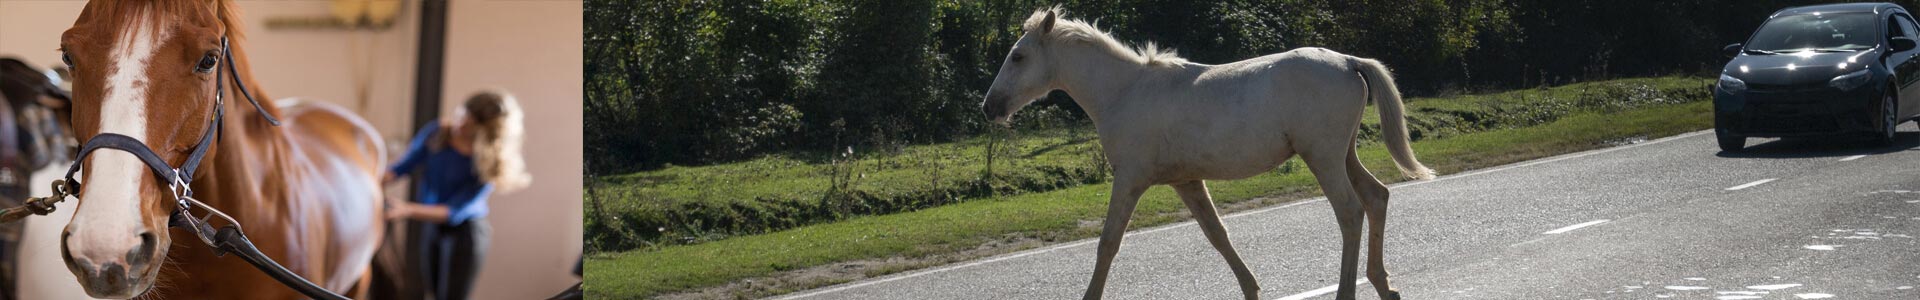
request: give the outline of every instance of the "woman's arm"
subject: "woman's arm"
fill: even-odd
[[[387,174],[383,176],[382,183],[390,183],[399,179],[399,177],[412,171],[421,161],[425,155],[424,152],[428,147],[427,143],[431,138],[439,129],[439,122],[433,122],[421,128],[411,140],[407,150],[400,160],[387,170]]]
[[[387,218],[392,219],[407,219],[432,222],[437,223],[446,223],[450,218],[452,214],[450,209],[446,205],[428,204],[422,204],[407,202],[397,202],[389,209]]]
[[[446,223],[454,219],[465,219],[477,214],[476,204],[483,203],[493,190],[493,184],[478,184],[465,187],[452,194],[445,200],[449,202],[438,204],[400,203],[392,208],[387,215],[391,219],[407,219],[440,223]]]

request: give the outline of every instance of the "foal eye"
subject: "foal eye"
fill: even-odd
[[[208,73],[213,71],[216,66],[217,68],[220,58],[213,53],[208,53],[200,59],[195,68],[195,72],[200,73]]]

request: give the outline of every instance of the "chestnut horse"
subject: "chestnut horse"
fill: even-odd
[[[369,266],[384,227],[378,178],[385,163],[382,142],[372,126],[342,108],[312,102],[260,107],[242,99],[268,99],[252,79],[240,29],[242,21],[232,0],[178,0],[174,1],[96,1],[88,3],[73,26],[62,35],[61,50],[75,77],[69,115],[77,138],[87,140],[110,133],[128,136],[151,150],[169,166],[184,166],[196,148],[208,147],[196,174],[189,173],[191,194],[213,208],[224,211],[244,227],[259,250],[288,269],[335,293],[364,294],[369,278]],[[303,297],[238,258],[219,256],[185,230],[185,243],[174,244],[168,218],[177,205],[169,184],[155,177],[149,166],[129,151],[98,151],[77,161],[83,171],[74,216],[60,238],[67,266],[91,297],[128,298],[144,295],[165,299],[290,299]],[[217,95],[224,89],[224,121],[216,120]],[[215,135],[210,145],[199,143],[206,135]],[[270,118],[285,121],[277,127]]]
[[[1359,162],[1354,142],[1367,102],[1377,103],[1385,146],[1403,175],[1418,179],[1432,179],[1433,172],[1418,162],[1410,146],[1401,98],[1386,67],[1377,61],[1317,48],[1306,48],[1220,65],[1192,64],[1152,45],[1132,50],[1086,22],[1059,18],[1058,7],[1035,12],[1023,25],[1025,34],[1015,43],[982,103],[986,116],[1002,125],[1019,109],[1055,89],[1066,91],[1093,121],[1112,170],[1113,182],[1109,208],[1099,242],[1093,277],[1084,295],[1087,300],[1101,298],[1111,264],[1139,198],[1151,185],[1171,185],[1192,214],[1200,229],[1233,270],[1245,299],[1258,299],[1259,286],[1232,246],[1203,181],[1247,178],[1271,170],[1298,153],[1312,172],[1335,211],[1343,246],[1336,299],[1353,300],[1363,219],[1371,229],[1367,277],[1382,299],[1399,299],[1398,292],[1389,287],[1382,248],[1389,191]]]

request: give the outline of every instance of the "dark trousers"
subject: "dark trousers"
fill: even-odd
[[[425,264],[422,272],[429,286],[436,299],[444,300],[465,299],[469,298],[490,241],[491,229],[484,218],[468,219],[460,225],[430,224],[423,230],[421,246],[424,255],[420,257]]]

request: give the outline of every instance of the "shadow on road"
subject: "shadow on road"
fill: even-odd
[[[1716,156],[1732,158],[1804,158],[1883,154],[1904,151],[1920,151],[1920,132],[1897,132],[1893,146],[1874,146],[1867,138],[1844,137],[1781,138],[1752,145],[1739,152],[1718,152]]]

